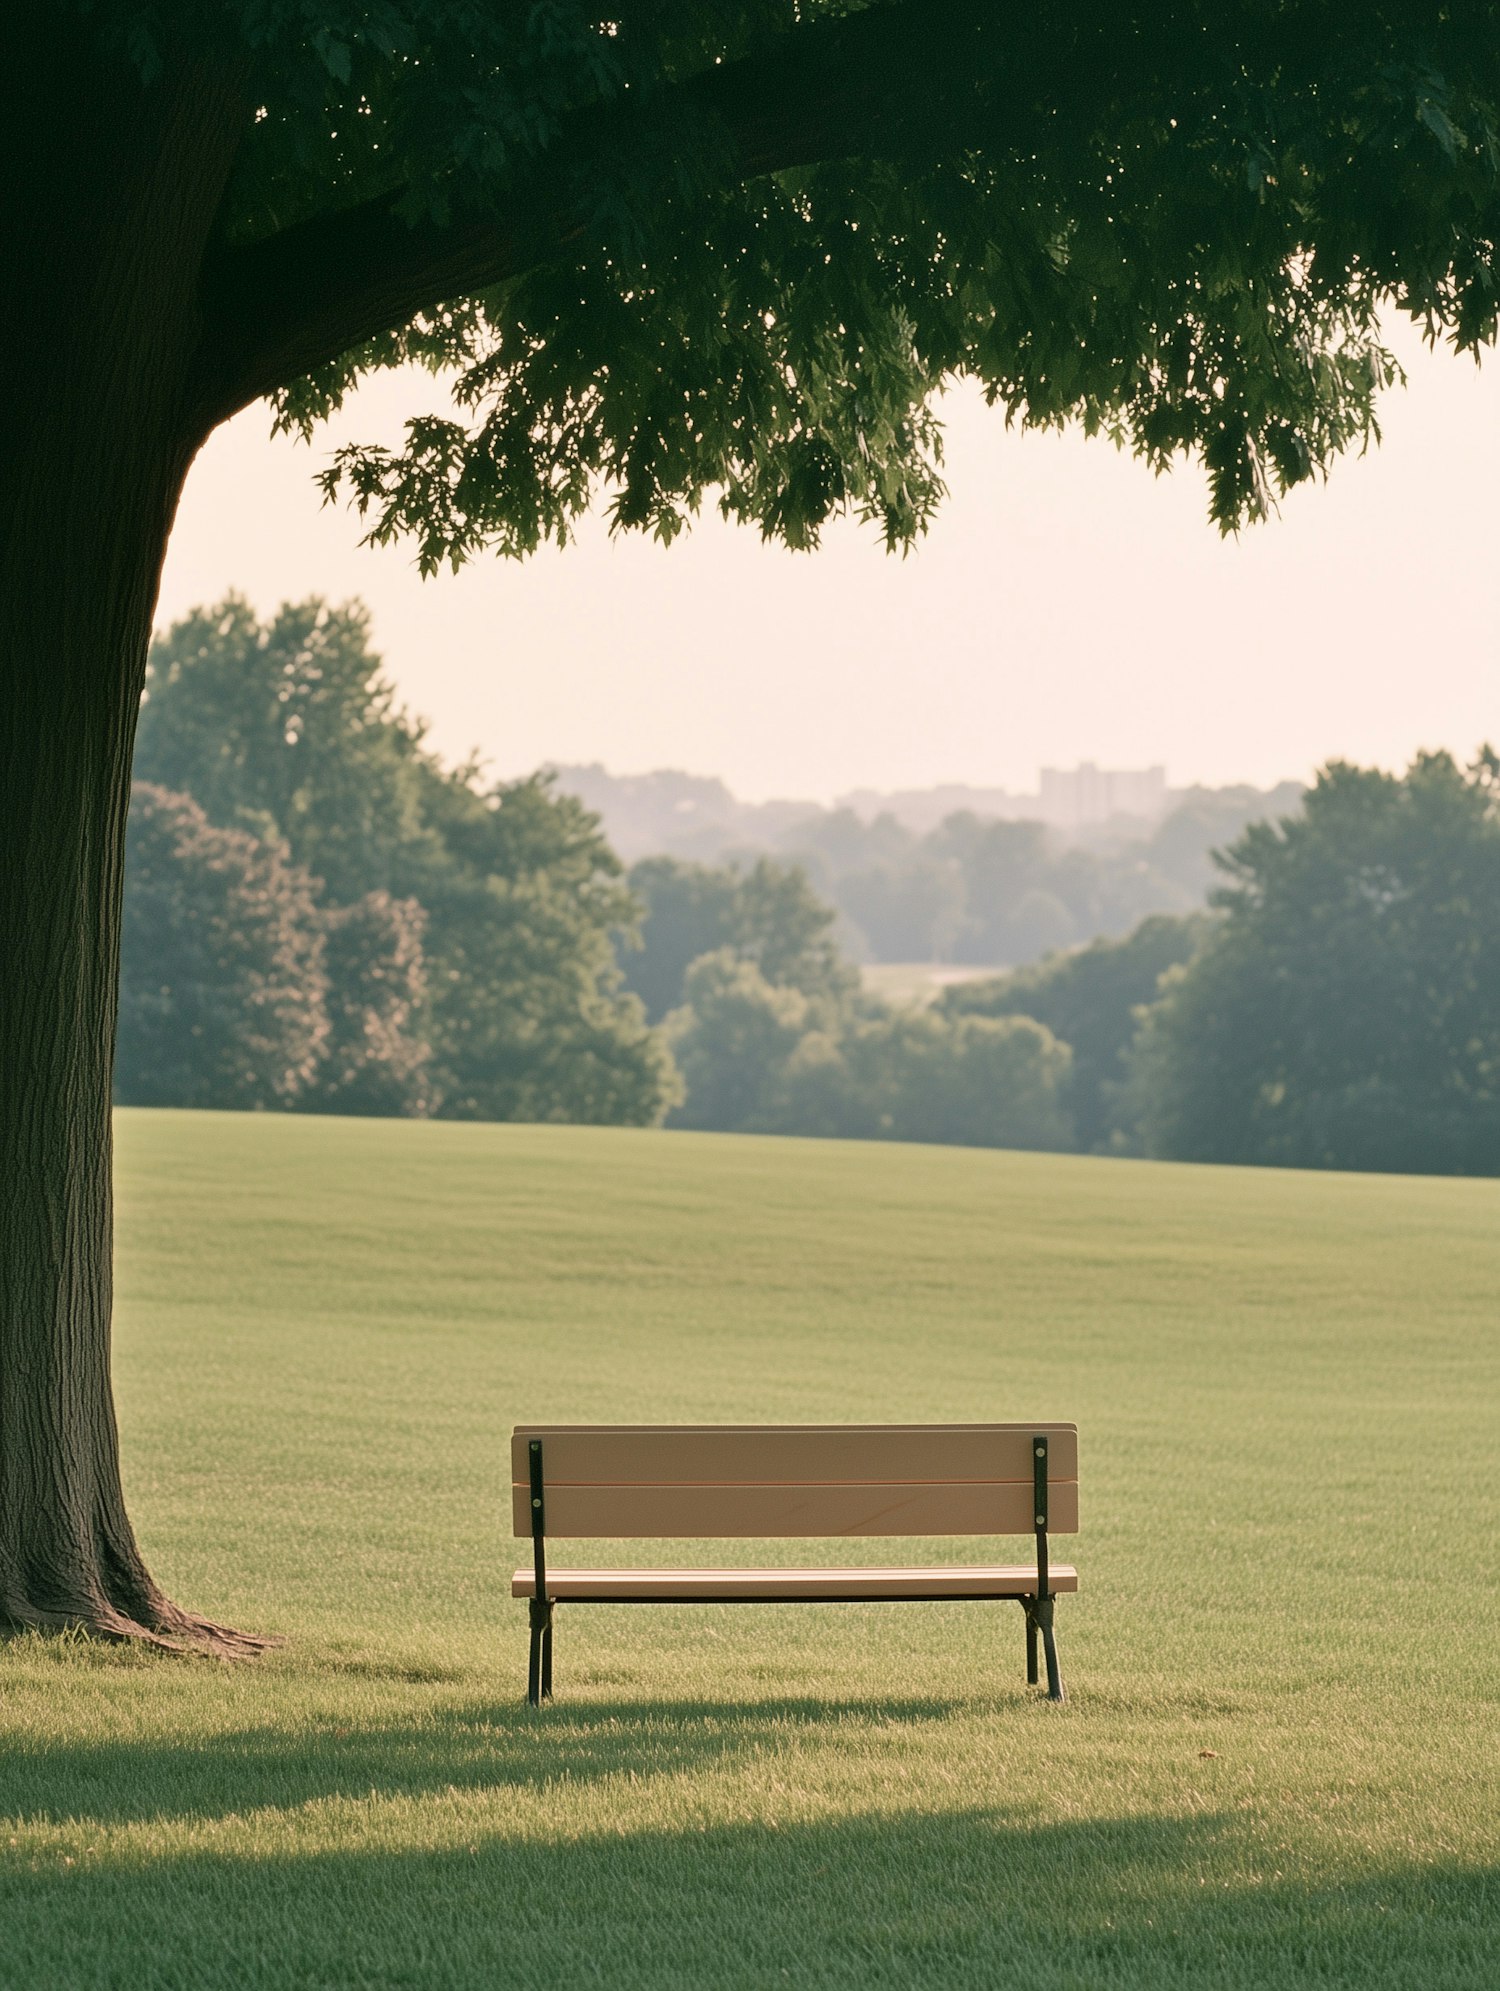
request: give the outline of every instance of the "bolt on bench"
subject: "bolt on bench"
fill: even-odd
[[[1048,1533],[1078,1530],[1077,1435],[1074,1424],[767,1426],[516,1426],[512,1439],[513,1532],[533,1542],[533,1568],[514,1573],[511,1595],[530,1600],[529,1702],[551,1697],[553,1616],[557,1603],[718,1603],[1009,1599],[1025,1613],[1027,1683],[1038,1684],[1038,1639],[1045,1653],[1049,1699],[1064,1699],[1053,1628],[1053,1597],[1078,1590],[1076,1569],[1049,1561]],[[963,1535],[996,1536],[1034,1533],[1036,1566],[1006,1566],[548,1569],[547,1538],[610,1539],[857,1537]]]

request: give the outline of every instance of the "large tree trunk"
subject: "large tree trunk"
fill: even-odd
[[[55,7],[42,47],[0,79],[0,163],[6,188],[27,190],[17,237],[5,243],[6,333],[0,419],[0,1627],[79,1625],[106,1635],[198,1640],[228,1650],[246,1643],[174,1606],[155,1585],[139,1553],[122,1498],[110,1372],[112,1274],[111,1079],[117,996],[123,852],[133,735],[161,565],[177,497],[204,427],[194,409],[197,271],[242,120],[231,79],[187,72],[145,87],[128,64],[59,59]]]

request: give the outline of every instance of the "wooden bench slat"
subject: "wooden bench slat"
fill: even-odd
[[[1049,1477],[1054,1484],[1078,1478],[1077,1432],[1074,1423],[823,1426],[517,1426],[512,1441],[512,1483],[528,1482],[528,1440],[543,1439],[547,1485],[591,1483],[660,1485],[765,1482],[800,1485],[828,1482],[1014,1481],[1029,1484],[1032,1477],[1031,1438],[1039,1432],[1049,1436]]]
[[[738,1538],[939,1535],[1003,1536],[1030,1532],[1035,1527],[1031,1483],[938,1482],[915,1484],[770,1484],[640,1485],[556,1484],[548,1471],[545,1490],[545,1526],[547,1538]],[[1078,1489],[1075,1481],[1050,1487],[1049,1529],[1068,1534],[1078,1530]],[[513,1487],[514,1534],[525,1537],[532,1531],[529,1486]]]
[[[1035,1567],[982,1565],[908,1568],[725,1569],[548,1569],[548,1595],[558,1600],[685,1601],[714,1599],[756,1601],[837,1600],[851,1596],[936,1599],[957,1596],[1012,1597],[1033,1594],[1037,1580]],[[1053,1591],[1077,1592],[1077,1571],[1069,1565],[1052,1565],[1049,1584]],[[512,1582],[512,1596],[525,1599],[535,1595],[532,1570],[516,1570]]]

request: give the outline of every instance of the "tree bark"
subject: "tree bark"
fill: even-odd
[[[147,1572],[122,1496],[110,1370],[112,1279],[111,1084],[118,976],[123,849],[134,730],[161,566],[179,492],[200,438],[192,421],[197,269],[243,121],[234,78],[186,69],[145,90],[129,64],[60,48],[54,9],[39,46],[0,83],[0,165],[6,186],[25,191],[5,250],[6,368],[0,387],[0,1627],[81,1627],[110,1636],[198,1642],[228,1652],[255,1644],[171,1604]]]

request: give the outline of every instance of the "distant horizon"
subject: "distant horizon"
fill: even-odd
[[[828,810],[853,806],[857,797],[895,798],[928,796],[954,790],[977,794],[1002,794],[1015,801],[1040,799],[1040,764],[1035,785],[1019,788],[1002,783],[953,779],[886,787],[864,782],[829,796],[783,793],[751,795],[714,770],[663,763],[652,767],[622,768],[596,758],[588,761],[542,761],[536,769],[562,774],[597,771],[611,781],[640,782],[667,775],[695,782],[720,784],[735,801],[754,807],[801,805]],[[1307,776],[1288,774],[1272,781],[1230,780],[1221,782],[1173,781],[1168,767],[1165,788],[1169,795],[1244,789],[1266,794],[1293,783],[1307,786],[1316,770]],[[1113,768],[1085,758],[1060,769],[1066,774],[1092,767],[1109,774],[1146,772],[1165,763],[1148,763],[1146,768]],[[1058,766],[1047,762],[1047,772]]]

